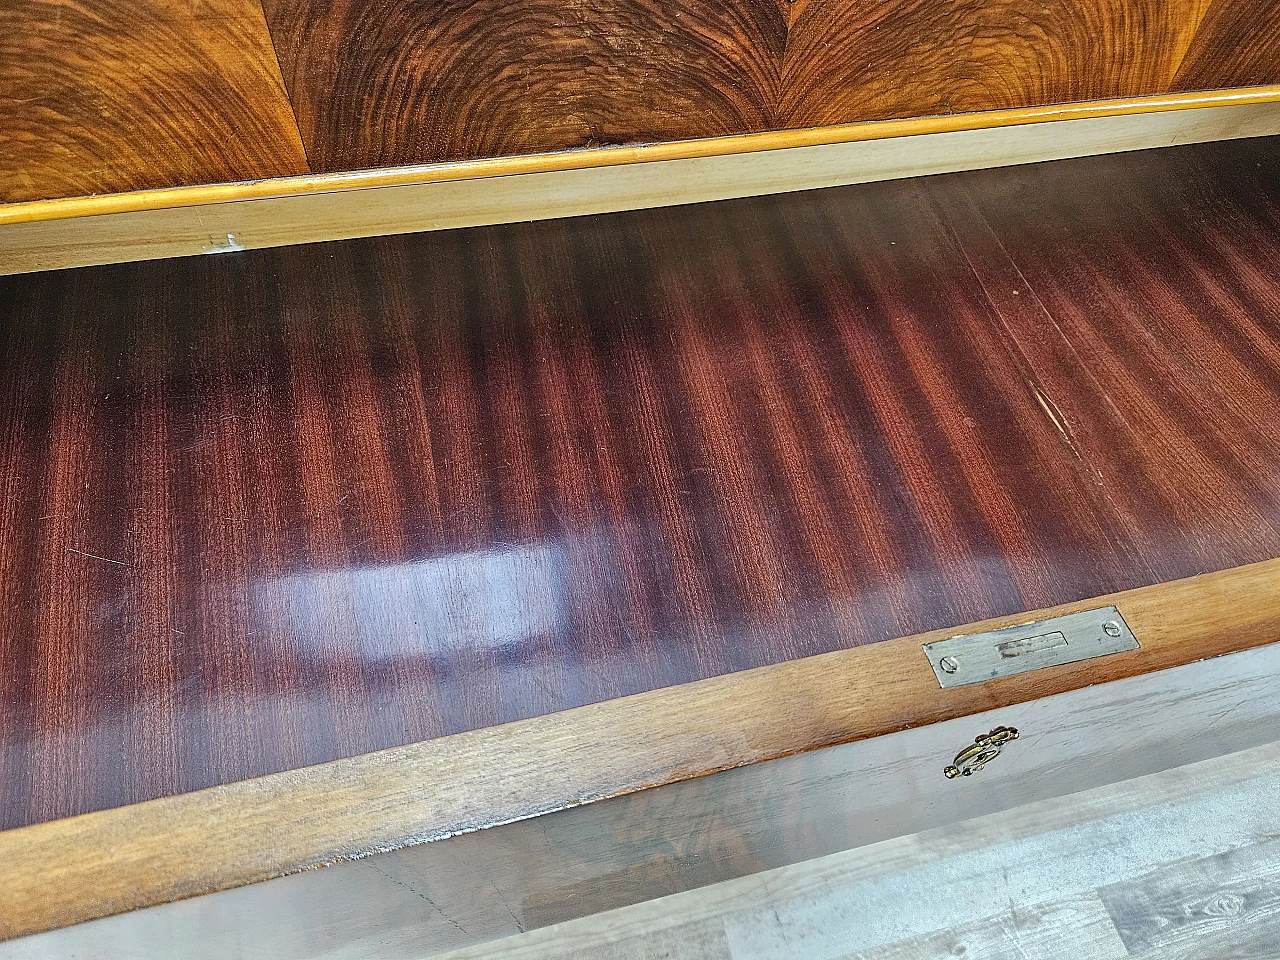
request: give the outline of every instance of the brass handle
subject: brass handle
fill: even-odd
[[[978,736],[973,744],[967,747],[956,756],[952,764],[943,769],[945,775],[949,780],[962,776],[969,776],[981,769],[990,761],[999,756],[1004,745],[1018,738],[1019,734],[1017,728],[1003,727],[994,728],[989,734]]]

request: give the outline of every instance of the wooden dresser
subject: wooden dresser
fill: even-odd
[[[151,0],[133,6],[21,0],[0,10],[0,857],[0,957],[420,957],[1280,740],[1280,6],[1260,0],[979,0],[603,1],[599,4]]]

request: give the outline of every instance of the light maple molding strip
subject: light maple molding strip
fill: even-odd
[[[7,938],[254,882],[321,865],[394,849],[817,748],[864,739],[1266,644],[1280,639],[1280,559],[1204,576],[794,661],[169,798],[0,832],[0,935]],[[940,689],[921,646],[928,641],[1115,603],[1143,646],[1140,650],[947,690]]]
[[[0,205],[0,274],[268,247],[300,243],[552,218],[726,199],[1165,146],[1280,133],[1280,85],[844,125],[652,144],[165,189]]]

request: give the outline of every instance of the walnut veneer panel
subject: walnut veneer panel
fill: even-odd
[[[777,119],[778,126],[813,126],[861,120],[966,112],[1159,93],[1178,89],[1172,79],[1210,0],[988,0],[958,4],[928,0],[896,0],[868,3],[857,0],[811,0],[789,33]],[[1263,7],[1255,0],[1246,0],[1242,7]],[[1280,64],[1271,70],[1280,77]],[[1250,44],[1264,39],[1247,37]]]
[[[883,119],[1018,107],[1280,81],[1272,0],[986,0],[958,4],[936,0],[740,0],[680,0],[672,5],[640,0],[548,4],[538,0],[418,3],[408,0],[264,0],[310,160],[318,171],[550,151],[582,146],[668,140]]]
[[[1036,608],[1280,555],[1280,197],[1278,144],[1262,139],[692,207],[32,275],[0,280],[0,663],[0,825],[9,826],[196,788],[781,660]]]
[[[0,11],[0,203],[284,175],[308,172],[305,156],[260,6],[255,0],[144,0],[137,2],[71,0],[5,0]]]
[[[712,136],[771,129],[787,28],[775,0],[683,0],[675,5],[648,0],[605,0],[589,3],[512,3],[507,0],[445,0],[425,5],[409,0],[352,3],[282,0],[265,4],[305,142],[318,171],[555,150],[570,147]]]
[[[1221,85],[1230,86],[1273,82],[1280,64],[1280,3],[1243,4],[1214,0],[1195,35],[1179,68],[1175,81],[1179,89],[1189,90]]]
[[[537,153],[577,147],[699,138],[844,123],[1280,83],[1280,22],[1271,0],[986,0],[958,5],[936,0],[679,0],[675,5],[632,0],[547,5],[538,0],[420,3],[408,0],[141,0],[132,4],[15,0],[0,9],[0,203],[429,162]]]

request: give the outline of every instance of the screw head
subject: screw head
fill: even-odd
[[[953,656],[948,655],[943,657],[939,660],[939,666],[945,673],[952,674],[958,670],[958,660]]]
[[[1112,637],[1117,637],[1121,635],[1122,630],[1120,624],[1114,620],[1108,620],[1102,624],[1102,628],[1105,633]]]

